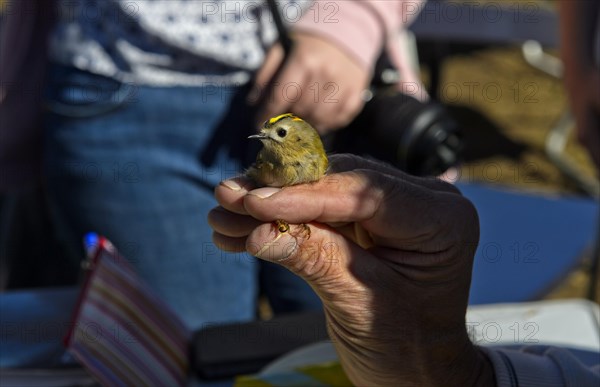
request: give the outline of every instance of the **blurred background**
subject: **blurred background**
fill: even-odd
[[[558,50],[558,23],[557,2],[549,0],[469,1],[451,1],[429,0],[427,7],[410,29],[408,40],[422,79],[432,99],[442,106],[460,130],[461,144],[459,161],[441,177],[456,183],[477,206],[482,223],[482,242],[476,256],[471,304],[581,298],[600,300],[600,288],[597,284],[598,262],[598,173],[586,149],[577,141],[562,78],[563,69]],[[52,227],[42,187],[36,186],[14,191],[0,192],[0,289],[6,305],[13,305],[18,313],[34,310],[11,296],[13,290],[46,288],[71,285],[69,297],[75,295],[80,277],[79,268],[63,259],[69,247],[61,244]],[[266,320],[274,316],[264,295],[259,303],[258,319]],[[0,151],[7,123],[0,117]],[[490,254],[486,247],[498,247],[500,255]],[[35,56],[28,58],[27,64],[37,63]],[[1,55],[11,52],[3,45]],[[66,303],[63,309],[70,310],[72,304]],[[9,174],[0,170],[0,179]],[[390,128],[403,128],[403,123]],[[131,255],[123,248],[124,256]]]
[[[584,197],[590,196],[577,181],[562,171],[546,152],[546,143],[551,130],[558,125],[568,108],[567,96],[561,79],[531,65],[525,58],[523,44],[496,44],[484,45],[456,43],[444,49],[451,52],[440,65],[438,95],[462,128],[465,136],[464,163],[459,167],[458,181],[484,183],[553,195],[576,195]],[[545,20],[549,27],[553,22],[543,16],[547,12],[556,12],[556,1],[502,1],[502,6],[520,12],[521,21],[529,19],[529,25],[541,29],[541,33],[550,38],[554,32],[539,24]],[[564,279],[546,298],[586,297],[592,252],[588,250],[581,266],[569,273],[565,273]],[[587,151],[577,140],[575,133],[572,129],[566,138],[565,155],[573,161],[581,174],[590,178],[598,175]],[[422,77],[426,85],[431,85],[430,67],[425,63],[422,68]],[[549,60],[558,59],[558,47],[544,48]],[[436,51],[435,44],[421,44],[421,51]],[[486,4],[499,4],[490,0],[478,1],[484,8]]]

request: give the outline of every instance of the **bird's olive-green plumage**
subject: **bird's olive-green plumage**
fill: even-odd
[[[293,114],[288,113],[272,118],[265,122],[259,134],[248,137],[261,140],[263,147],[259,153],[255,162],[248,170],[246,175],[262,186],[281,187],[310,182],[318,180],[325,174],[328,164],[328,160],[319,135],[311,125]]]

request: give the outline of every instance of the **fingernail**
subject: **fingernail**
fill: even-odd
[[[234,191],[238,191],[242,189],[242,188],[236,181],[232,180],[223,180],[225,181],[221,181],[220,185],[221,184]]]
[[[280,191],[282,190],[280,188],[268,187],[264,187],[266,188],[261,188],[253,190],[248,193],[249,195],[253,195],[263,199],[267,198]]]

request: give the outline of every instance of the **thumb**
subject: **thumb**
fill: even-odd
[[[254,229],[246,240],[246,250],[253,256],[282,265],[308,282],[315,291],[322,296],[334,294],[340,290],[340,286],[347,281],[349,275],[348,267],[353,257],[359,256],[358,251],[359,247],[326,225],[315,223],[307,225],[290,225],[289,231],[281,233],[272,223],[266,223]],[[311,231],[307,231],[307,226]]]

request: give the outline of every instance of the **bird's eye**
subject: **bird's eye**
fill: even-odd
[[[287,135],[287,131],[285,129],[281,128],[280,127],[277,131],[277,135],[282,138],[283,138]]]

